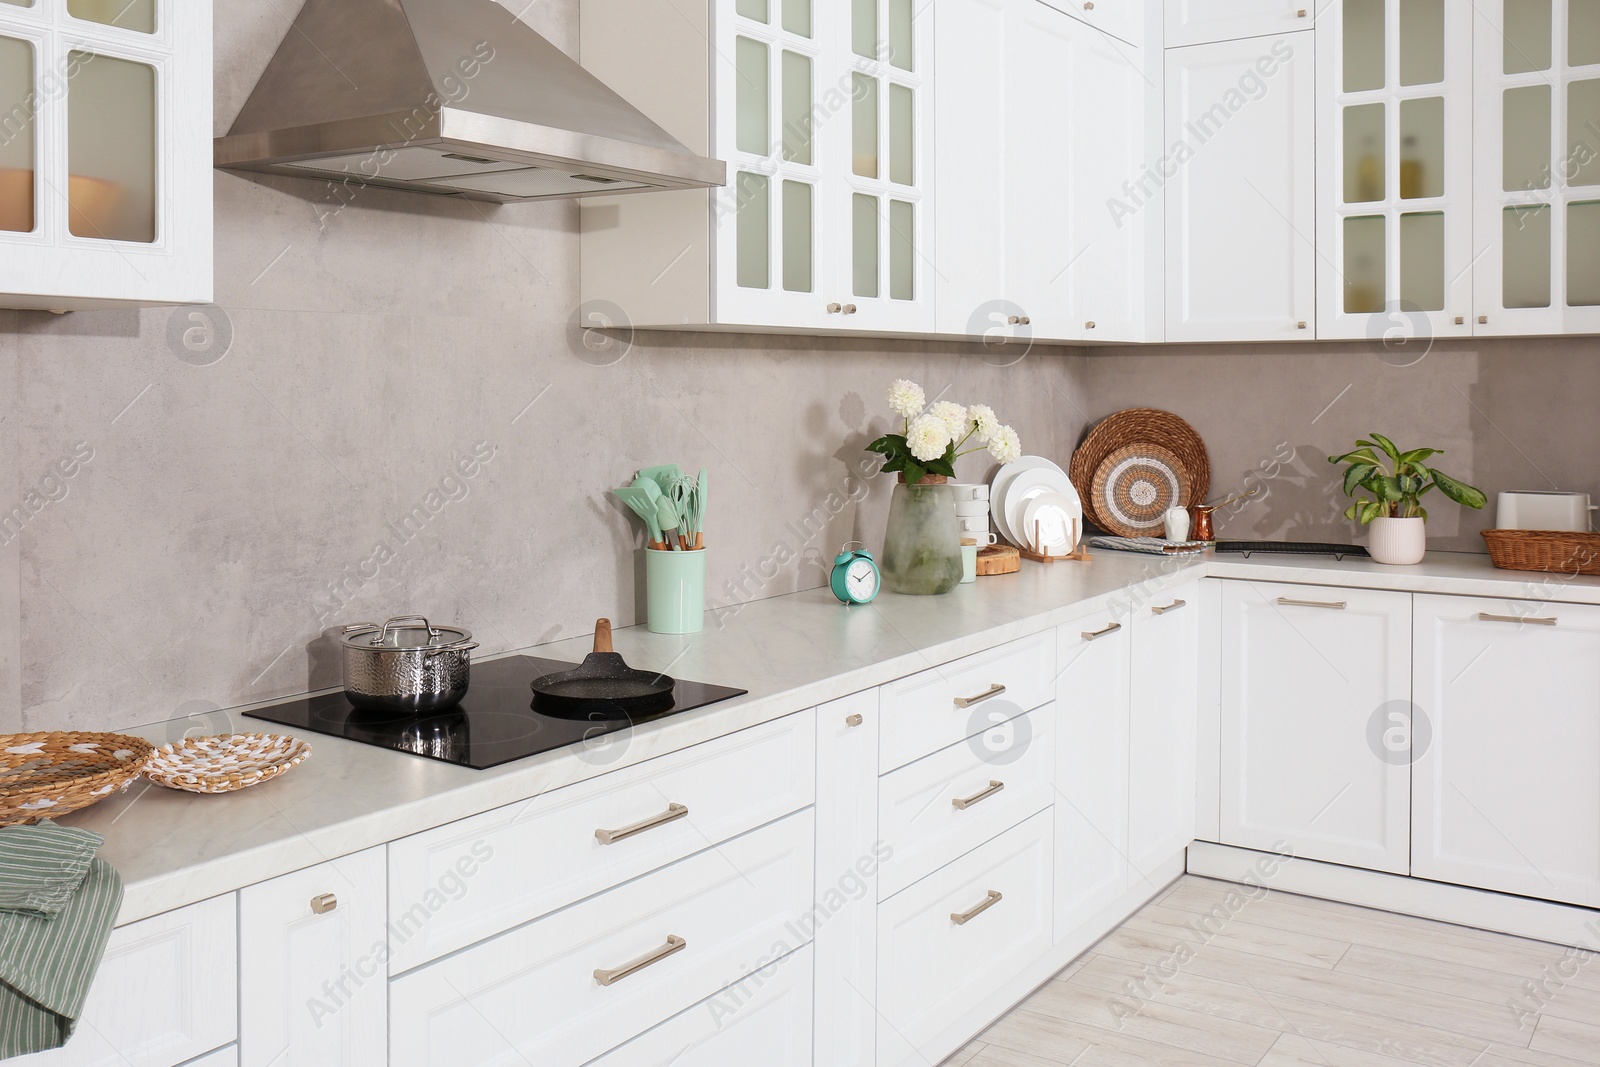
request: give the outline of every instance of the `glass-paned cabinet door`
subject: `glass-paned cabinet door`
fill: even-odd
[[[175,0],[0,0],[0,302],[0,306],[61,310],[123,304],[209,302],[212,293],[211,16],[210,5],[187,5]]]
[[[911,0],[837,0],[850,11],[847,37],[848,155],[836,204],[829,204],[829,225],[840,225],[844,250],[830,300],[842,328],[913,330],[933,330],[933,301],[931,119],[932,6]]]
[[[1473,144],[1472,5],[1439,0],[1336,0],[1319,9],[1316,28],[1318,59],[1318,337],[1426,338],[1472,333]]]
[[[1600,0],[1492,0],[1480,4],[1475,63],[1477,94],[1474,136],[1477,215],[1475,286],[1475,332],[1481,335],[1600,332]]]
[[[827,118],[819,104],[827,90],[829,13],[817,0],[720,0],[718,77],[732,88],[722,96],[717,123],[718,156],[729,162],[730,183],[716,194],[719,322],[764,325],[821,325],[826,316],[818,267],[825,236],[819,230],[820,189],[824,154],[819,140]]]

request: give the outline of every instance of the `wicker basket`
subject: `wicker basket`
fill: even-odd
[[[1513,570],[1600,576],[1600,534],[1579,532],[1496,529],[1482,531],[1491,560],[1497,568]]]
[[[1154,444],[1174,454],[1187,473],[1186,484],[1195,499],[1182,501],[1185,506],[1204,503],[1210,488],[1211,470],[1205,445],[1199,434],[1183,418],[1159,409],[1135,408],[1113,413],[1093,428],[1073,454],[1067,474],[1083,500],[1088,519],[1104,530],[1108,528],[1094,507],[1093,484],[1095,475],[1106,458],[1119,449],[1134,444]]]
[[[153,752],[153,745],[141,738],[122,734],[79,732],[40,732],[0,735],[0,826],[25,824],[41,818],[58,816],[90,806],[131,783],[140,773]]]
[[[190,792],[216,794],[240,790],[274,778],[292,769],[311,755],[311,745],[302,739],[276,734],[243,733],[184,739],[164,746],[155,752],[144,772],[151,781],[166,788]]]

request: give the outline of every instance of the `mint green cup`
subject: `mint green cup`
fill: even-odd
[[[676,551],[646,548],[647,628],[650,632],[668,634],[696,633],[702,631],[705,606],[706,550]]]

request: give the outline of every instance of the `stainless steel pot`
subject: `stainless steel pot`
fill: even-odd
[[[451,708],[463,700],[469,685],[470,651],[478,646],[467,630],[451,627],[434,627],[423,616],[401,616],[388,619],[384,624],[364,623],[340,627],[344,686],[348,699],[358,708],[404,712],[428,712]]]

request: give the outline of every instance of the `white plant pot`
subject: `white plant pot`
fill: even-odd
[[[1422,562],[1426,549],[1425,519],[1418,517],[1404,518],[1380,517],[1371,521],[1368,549],[1373,559],[1378,563],[1392,565],[1412,565]]]

